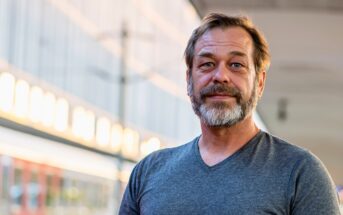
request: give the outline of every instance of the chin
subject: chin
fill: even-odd
[[[245,118],[245,115],[242,110],[241,106],[237,105],[232,108],[224,107],[218,108],[205,106],[201,106],[200,109],[201,117],[200,117],[204,123],[208,126],[213,127],[230,127],[236,124],[241,121]]]

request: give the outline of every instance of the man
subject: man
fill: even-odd
[[[202,135],[187,144],[174,148],[166,149],[153,153],[137,164],[133,171],[121,204],[120,214],[170,215],[175,214],[231,214],[235,215],[248,214],[325,214],[330,215],[339,214],[338,200],[332,180],[321,162],[311,153],[260,130],[253,121],[252,113],[263,92],[269,61],[269,53],[268,46],[264,38],[248,19],[243,17],[229,17],[222,14],[210,14],[193,33],[188,43],[185,53],[186,62],[188,69],[187,74],[188,92],[195,112],[200,120]]]

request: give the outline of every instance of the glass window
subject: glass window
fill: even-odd
[[[100,192],[97,192],[98,188],[97,189],[97,184],[96,184],[92,182],[90,182],[89,186],[89,190],[90,194],[93,193],[96,195],[91,195],[90,202],[92,210],[93,208],[97,208],[98,207],[99,195]]]
[[[112,190],[112,189],[107,183],[103,182],[100,186],[101,186],[101,191],[102,189],[100,200],[101,198],[101,202],[100,203],[102,208],[107,208],[107,204],[110,198],[110,193]]]
[[[76,206],[80,205],[81,196],[81,192],[79,188],[78,180],[76,179],[72,179],[72,183],[67,192],[69,200],[72,202],[72,205]]]
[[[61,206],[67,206],[68,204],[67,192],[68,186],[68,179],[66,178],[61,178],[60,183],[60,200]]]
[[[38,197],[41,191],[41,187],[38,181],[38,172],[35,170],[34,169],[31,173],[31,176],[30,181],[28,185],[28,205],[30,209],[37,209],[38,207]]]
[[[9,208],[10,204],[10,198],[9,194],[10,190],[10,174],[11,168],[10,170],[11,164],[11,160],[9,157],[5,156],[0,156],[0,193],[1,191],[0,198],[0,214],[10,214]]]
[[[62,179],[58,176],[60,175],[56,175],[56,173],[53,173],[53,179],[52,183],[54,195],[53,202],[54,205],[57,206],[61,204],[60,202],[61,198],[61,187]]]
[[[74,179],[68,178],[64,178],[63,180],[62,178],[61,189],[62,190],[61,201],[63,206],[68,206],[68,207],[72,206],[76,206],[79,204],[80,200],[80,189],[78,189],[77,185],[77,181]]]
[[[53,205],[54,198],[53,187],[53,176],[50,174],[48,174],[46,178],[46,187],[47,185],[46,192],[46,199],[45,203],[48,207]]]
[[[0,166],[2,169],[1,171],[0,169],[1,175],[1,190],[0,188],[1,192],[1,199],[8,199],[9,187],[9,166],[4,166],[6,165],[2,166],[0,164]]]
[[[22,169],[18,168],[15,168],[14,173],[14,182],[10,189],[10,194],[12,202],[12,209],[13,211],[17,211],[21,206],[23,202],[23,173]]]

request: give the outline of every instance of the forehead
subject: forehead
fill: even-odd
[[[203,34],[198,40],[195,45],[195,57],[203,52],[219,52],[223,51],[229,53],[233,51],[237,51],[242,52],[248,56],[252,56],[253,48],[253,44],[252,39],[248,32],[244,29],[240,27],[230,27],[225,29],[219,28],[215,28],[208,31]]]

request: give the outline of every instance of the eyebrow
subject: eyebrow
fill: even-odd
[[[242,57],[246,57],[247,55],[245,53],[238,51],[233,51],[228,54],[230,55],[238,56]]]
[[[200,52],[200,53],[196,55],[200,57],[214,58],[214,54],[213,54],[209,52]]]
[[[196,55],[200,57],[215,58],[215,55],[213,53],[209,52],[201,52],[198,54]],[[245,53],[238,51],[232,51],[228,53],[229,56],[233,55],[234,56],[246,57],[247,55]]]

